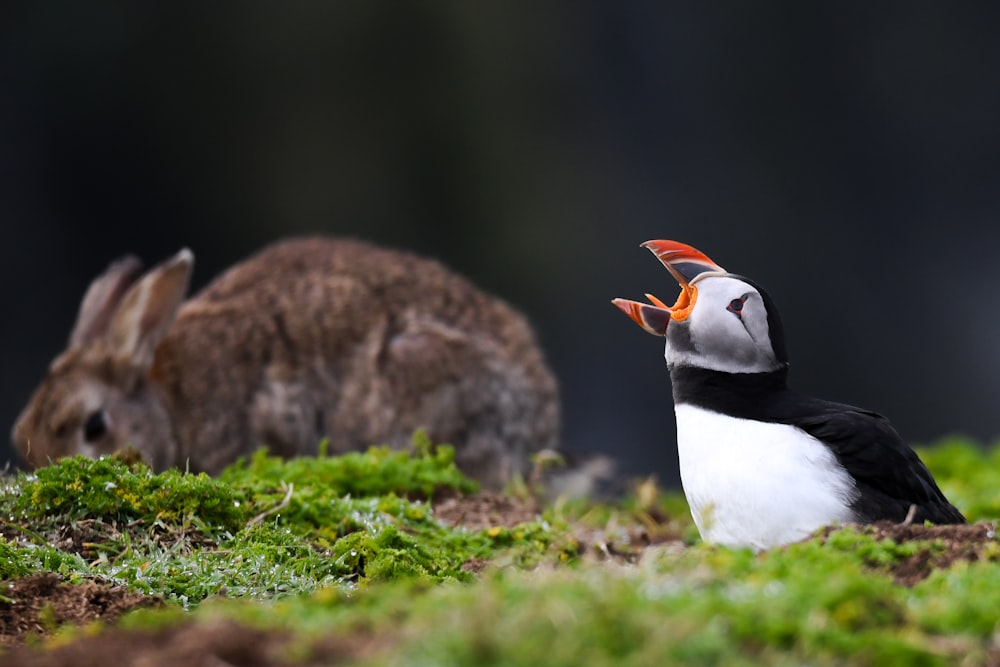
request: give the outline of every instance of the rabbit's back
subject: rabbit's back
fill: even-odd
[[[177,416],[175,429],[182,456],[194,468],[212,472],[263,443],[280,455],[310,454],[324,437],[337,452],[383,443],[404,447],[417,427],[425,427],[433,439],[455,444],[459,462],[467,471],[494,486],[526,467],[529,452],[557,446],[559,415],[557,387],[528,322],[513,309],[432,260],[355,241],[309,238],[280,242],[226,271],[182,307],[173,328],[158,348],[152,374]]]

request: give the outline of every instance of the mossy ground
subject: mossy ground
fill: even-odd
[[[761,554],[700,545],[681,496],[639,483],[631,497],[615,503],[557,503],[540,511],[531,498],[472,495],[475,487],[455,470],[449,448],[433,448],[423,439],[413,454],[378,449],[362,454],[281,461],[261,454],[215,478],[171,472],[156,476],[140,465],[116,460],[68,459],[32,475],[10,476],[0,496],[0,580],[0,632],[27,585],[45,588],[30,576],[54,572],[65,584],[46,583],[51,592],[77,584],[100,588],[104,596],[163,601],[155,608],[130,612],[112,629],[105,626],[122,608],[103,615],[105,625],[65,626],[58,605],[40,605],[5,657],[28,665],[71,657],[76,665],[140,656],[180,661],[208,653],[232,664],[437,664],[441,665],[804,664],[1000,664],[1000,547],[990,522],[1000,515],[1000,453],[955,440],[921,453],[944,490],[976,526],[941,528],[884,525],[824,531],[809,541]]]

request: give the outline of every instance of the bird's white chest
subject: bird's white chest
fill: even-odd
[[[849,505],[856,492],[852,479],[825,445],[805,432],[791,426],[736,418],[684,404],[675,406],[680,470],[684,491],[700,534],[706,542],[763,549],[800,540],[824,525],[849,521],[853,518]]]

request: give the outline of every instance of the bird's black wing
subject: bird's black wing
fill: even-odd
[[[856,481],[859,496],[852,505],[852,510],[865,522],[887,519],[897,522],[904,521],[912,504],[917,507],[912,521],[919,523],[927,520],[937,524],[965,523],[964,517],[943,495],[929,471],[917,455],[902,439],[887,420],[879,414],[845,405],[817,401],[816,410],[790,418],[790,422],[829,446],[840,463]]]

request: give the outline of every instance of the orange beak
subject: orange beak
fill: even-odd
[[[652,305],[620,298],[615,299],[611,302],[625,313],[642,328],[653,335],[664,336],[670,320],[681,321],[686,320],[695,304],[697,297],[697,289],[692,283],[701,275],[707,273],[726,273],[724,269],[695,248],[675,241],[665,240],[651,240],[640,245],[651,251],[672,274],[681,287],[681,293],[673,306],[668,306],[653,295],[645,294]]]

